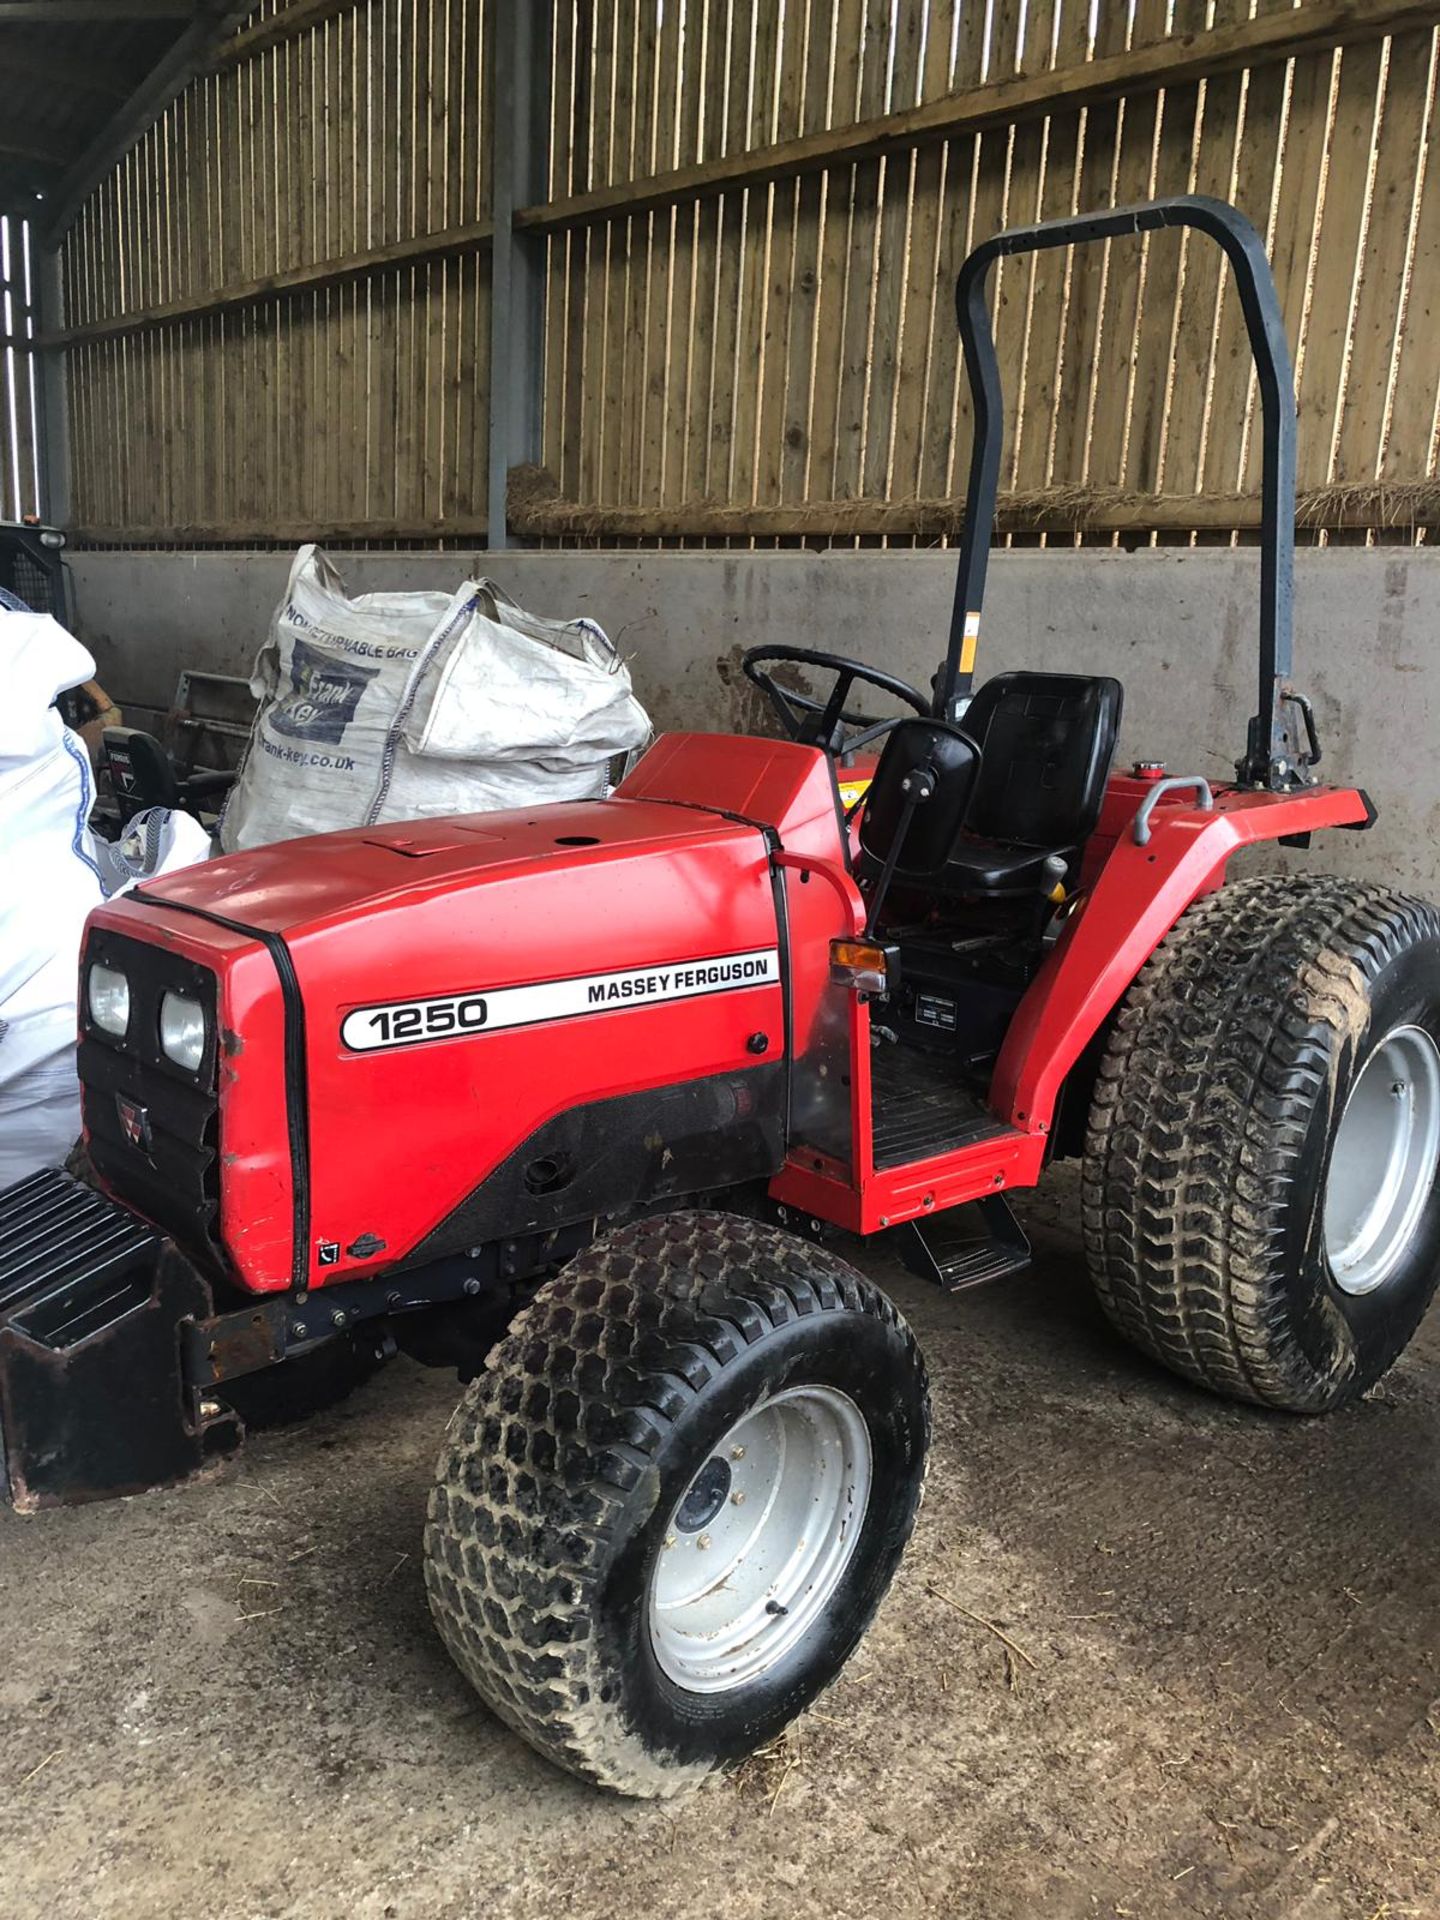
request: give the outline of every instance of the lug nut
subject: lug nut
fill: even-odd
[[[668,1534],[663,1542],[665,1550],[669,1550],[674,1548],[676,1544],[676,1536],[673,1534]]]
[[[745,1447],[742,1445],[733,1445],[730,1451],[730,1457],[737,1461],[744,1458],[745,1454]]]
[[[712,1544],[711,1536],[707,1533],[702,1533],[697,1537],[696,1545],[699,1550],[706,1550],[710,1548]]]
[[[746,1496],[744,1491],[737,1489],[730,1496],[732,1504],[738,1507],[745,1503]]]

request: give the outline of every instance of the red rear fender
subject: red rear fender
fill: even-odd
[[[1359,790],[1318,788],[1291,794],[1236,791],[1218,792],[1212,810],[1168,799],[1155,808],[1148,844],[1135,840],[1133,805],[1124,823],[1113,821],[1114,840],[1084,899],[1017,1009],[998,1060],[989,1102],[995,1112],[1023,1131],[1048,1131],[1063,1080],[1163,938],[1197,898],[1222,883],[1230,856],[1246,846],[1323,828],[1367,825],[1374,812]],[[1135,786],[1135,806],[1146,790],[1138,782]]]

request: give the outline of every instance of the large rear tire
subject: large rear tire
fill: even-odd
[[[1178,1373],[1227,1396],[1296,1411],[1325,1412],[1359,1396],[1390,1368],[1418,1328],[1440,1273],[1440,915],[1433,906],[1374,886],[1326,876],[1267,876],[1237,882],[1202,900],[1185,915],[1136,979],[1106,1045],[1092,1107],[1084,1170],[1083,1213],[1088,1259],[1101,1304],[1114,1326],[1135,1345]]]
[[[911,1531],[920,1497],[930,1418],[924,1370],[912,1335],[888,1299],[843,1261],[790,1235],[737,1216],[692,1211],[636,1223],[599,1240],[542,1289],[461,1401],[440,1460],[425,1536],[425,1573],[434,1618],[453,1657],[489,1705],[543,1755],[590,1781],[633,1796],[671,1796],[765,1743],[832,1681],[861,1638],[889,1584]]]

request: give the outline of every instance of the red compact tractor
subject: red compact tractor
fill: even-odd
[[[671,1794],[772,1736],[832,1679],[865,1631],[904,1550],[919,1503],[931,1419],[922,1357],[895,1306],[827,1241],[886,1233],[938,1283],[957,1288],[1022,1268],[1028,1249],[1006,1201],[1058,1156],[1082,1155],[1084,1232],[1092,1281],[1117,1330],[1193,1382],[1274,1408],[1321,1412],[1361,1395],[1405,1348],[1433,1293],[1440,1249],[1440,913],[1377,885],[1301,873],[1226,880],[1238,851],[1373,821],[1362,790],[1319,784],[1314,718],[1290,679],[1295,411],[1282,322],[1259,236],[1232,208],[1193,196],[1003,233],[968,258],[956,294],[976,423],[954,618],[933,698],[865,664],[804,648],[757,648],[746,663],[793,737],[665,736],[608,800],[348,831],[212,860],[97,910],[83,944],[79,1057],[92,1184],[43,1172],[0,1196],[0,1407],[10,1499],[24,1509],[172,1483],[235,1447],[266,1386],[304,1391],[395,1348],[457,1367],[468,1384],[444,1442],[425,1529],[425,1574],[439,1632],[486,1702],[539,1750],[588,1779],[633,1795]],[[1114,679],[1013,671],[970,690],[996,490],[1001,410],[985,276],[999,256],[1182,225],[1215,239],[1231,260],[1258,370],[1265,430],[1258,702],[1232,784],[1146,763],[1112,772],[1123,691]],[[837,762],[884,732],[874,783],[852,819],[838,801]],[[851,709],[862,683],[914,709],[886,725]]]

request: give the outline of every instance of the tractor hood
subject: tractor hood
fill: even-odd
[[[318,1285],[555,1224],[706,1176],[714,1163],[717,1128],[738,1148],[744,1176],[779,1165],[786,1030],[780,929],[768,839],[762,827],[667,801],[612,799],[320,835],[215,859],[111,901],[91,919],[86,960],[125,974],[133,1015],[125,1040],[88,1033],[81,1061],[93,1154],[109,1187],[193,1246],[202,1220],[235,1277],[254,1291]],[[198,997],[217,1042],[186,1089],[154,1036],[166,991]]]
[[[614,798],[336,832],[224,856],[144,886],[91,915],[84,962],[125,976],[130,1010],[123,1033],[85,1024],[80,1063],[92,1157],[108,1187],[192,1248],[204,1242],[244,1287],[296,1291],[458,1253],[678,1193],[773,1173],[782,1160],[792,1020],[811,1031],[830,938],[854,919],[833,779],[823,754],[785,742],[693,735],[662,740]],[[166,1058],[162,1031],[167,994],[199,1002],[205,1038],[197,1062]],[[774,862],[780,847],[825,862],[831,884],[811,885]],[[792,960],[802,947],[822,957],[797,985]]]
[[[754,831],[697,809],[663,802],[609,800],[578,802],[355,829],[287,841],[217,858],[144,885],[142,900],[218,917],[292,940],[365,915],[406,912],[466,887],[525,875],[552,882],[578,868],[611,867],[668,846],[755,837]]]

